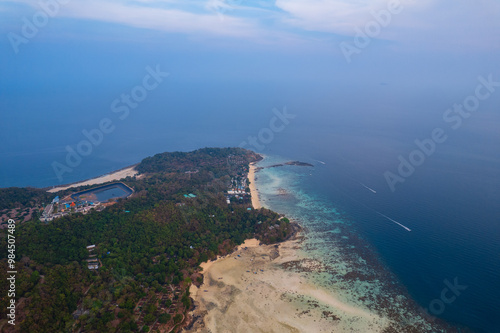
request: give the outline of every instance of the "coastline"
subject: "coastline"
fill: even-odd
[[[256,177],[256,168],[255,163],[257,163],[258,162],[253,162],[249,164],[249,169],[248,178],[250,183],[249,186],[251,194],[251,197],[252,205],[254,209],[258,209],[262,208],[262,206],[259,198],[259,194],[257,190],[255,181]]]
[[[249,180],[250,184],[249,184],[251,199],[252,206],[254,209],[258,209],[262,208],[256,186],[255,182],[256,176],[255,174],[256,168],[255,164],[259,161],[249,163],[249,171],[247,177]],[[216,259],[206,262],[204,262],[199,265],[201,268],[200,274],[203,274],[203,276],[209,272],[211,267],[215,264],[228,256],[234,255],[231,253],[225,256],[217,256]],[[239,251],[246,246],[247,248],[260,246],[260,242],[254,238],[245,240],[244,243],[238,246],[235,251]],[[189,290],[192,298],[196,301],[199,292],[202,286],[197,287],[192,283]],[[192,317],[196,317],[196,313],[198,309],[192,312]]]
[[[255,332],[259,331],[274,332],[342,332],[355,330],[361,332],[381,332],[389,325],[390,319],[365,308],[348,304],[332,291],[314,285],[308,277],[325,269],[322,263],[314,259],[308,258],[301,248],[304,238],[303,231],[297,223],[297,230],[290,239],[277,244],[265,245],[254,239],[248,239],[232,253],[202,264],[203,283],[199,288],[191,284],[190,291],[196,308],[190,313],[192,320],[185,332]],[[252,204],[255,209],[261,208],[255,181],[255,163],[250,163],[249,175]]]
[[[292,239],[279,244],[259,245],[253,240],[248,240],[233,253],[211,262],[202,264],[204,277],[204,283],[192,293],[196,307],[191,314],[194,320],[188,332],[254,332],[258,331],[281,332],[345,332],[353,329],[360,332],[381,332],[387,327],[389,320],[367,309],[356,307],[346,303],[329,290],[319,288],[308,281],[307,275],[321,268],[321,263],[303,256],[300,250],[303,237],[299,234]],[[254,242],[248,247],[249,242]]]
[[[204,262],[199,265],[201,268],[200,274],[207,274],[211,267],[218,262],[225,258],[233,255],[235,253],[231,253],[224,256],[217,256],[216,260],[207,261],[209,262]],[[235,250],[238,251],[246,247],[248,248],[260,246],[260,242],[256,238],[250,239],[245,240],[243,244],[239,245]],[[198,293],[201,288],[196,286],[192,283],[189,290],[192,298],[196,299]]]
[[[425,314],[413,301],[404,288],[394,284],[393,276],[381,266],[373,253],[366,249],[366,243],[354,234],[344,233],[342,224],[326,225],[322,216],[322,207],[303,215],[288,210],[283,211],[295,216],[293,223],[300,227],[300,231],[289,239],[277,244],[248,247],[241,246],[234,252],[211,262],[202,264],[203,282],[199,288],[191,286],[194,310],[190,312],[191,322],[184,331],[201,333],[216,332],[390,332],[457,332],[440,321]],[[256,189],[251,191],[252,199],[258,195],[255,179],[255,166],[253,162],[249,179]],[[274,193],[277,184],[273,178],[271,187],[261,182],[263,194]],[[307,205],[311,205],[310,198],[299,196],[294,198]],[[327,232],[333,235],[325,237]]]
[[[57,187],[51,188],[46,192],[53,193],[75,187],[90,185],[96,185],[125,178],[129,176],[132,177],[138,174],[138,170],[135,170],[136,164],[128,167],[103,175],[83,181],[75,183],[63,185]]]

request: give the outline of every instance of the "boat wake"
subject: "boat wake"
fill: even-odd
[[[406,230],[410,232],[411,230],[411,229],[396,221],[381,213],[377,211],[376,211],[378,214],[395,223],[400,226]]]
[[[377,193],[376,190],[373,189],[360,182],[358,183],[367,189],[374,193]]]
[[[324,165],[326,165],[326,163],[322,161],[318,160],[315,160],[315,161],[320,163]]]

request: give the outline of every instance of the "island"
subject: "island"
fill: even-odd
[[[249,165],[263,158],[254,152],[239,148],[206,148],[190,152],[161,153],[144,159],[124,179],[116,179],[100,184],[93,182],[63,186],[59,189],[12,188],[0,189],[2,224],[0,231],[0,278],[5,282],[8,270],[7,233],[7,221],[14,220],[16,224],[16,325],[7,325],[3,316],[0,322],[1,332],[177,332],[194,322],[192,316],[193,304],[189,288],[203,284],[201,264],[231,253],[248,238],[263,244],[276,244],[293,236],[298,228],[285,217],[265,208],[255,209],[250,193]],[[1,298],[0,305],[4,310],[8,306],[6,298]]]
[[[271,166],[262,167],[258,167],[257,166],[256,171],[267,168],[271,168],[287,166],[296,166],[309,167],[313,167],[315,166],[309,163],[298,161],[290,161],[288,162],[282,163],[270,165]]]
[[[22,188],[0,188],[0,279],[6,282],[10,271],[16,271],[15,296],[15,325],[9,325],[5,315],[0,320],[0,332],[193,332],[381,332],[457,332],[419,309],[405,290],[398,287],[392,275],[382,267],[363,239],[352,234],[329,247],[326,255],[330,262],[308,251],[307,241],[311,239],[306,220],[298,221],[263,207],[256,186],[256,172],[273,172],[276,167],[314,167],[308,163],[293,161],[261,167],[262,155],[240,148],[205,148],[190,152],[162,153],[146,158],[138,164],[91,180],[48,189]],[[5,310],[9,307],[10,284],[2,282],[0,304]],[[294,195],[279,187],[275,191],[284,200]],[[329,226],[321,232],[341,232]],[[15,236],[15,251],[8,248]],[[382,288],[373,294],[368,287]],[[352,247],[361,250],[360,255],[354,254]],[[357,284],[368,289],[355,290]]]

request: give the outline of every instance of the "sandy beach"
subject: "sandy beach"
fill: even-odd
[[[388,320],[366,309],[355,307],[345,303],[330,291],[322,290],[308,282],[306,277],[308,273],[319,268],[320,263],[301,257],[300,252],[301,238],[274,245],[260,245],[254,240],[250,240],[232,254],[212,262],[203,264],[204,282],[199,289],[193,286],[193,296],[196,307],[192,315],[197,319],[189,332],[316,332],[380,332],[388,325]]]
[[[364,247],[355,237],[343,236],[332,242],[329,238],[327,252],[316,252],[318,242],[325,242],[325,238],[313,238],[307,229],[302,229],[294,238],[278,244],[264,245],[255,239],[247,240],[232,253],[216,260],[201,264],[203,281],[199,288],[193,285],[190,290],[194,303],[194,310],[190,313],[191,321],[185,332],[207,333],[300,332],[308,333],[325,332],[343,333],[434,332],[446,331],[423,314],[402,290],[386,284],[395,280],[381,271],[376,274],[366,266],[368,255],[364,259],[354,251],[357,246]],[[250,164],[249,175],[252,205],[256,208],[261,206],[255,182],[255,164]],[[343,232],[337,227],[330,232]]]
[[[125,178],[129,176],[134,176],[138,173],[135,169],[135,166],[130,166],[132,167],[125,168],[112,173],[95,178],[81,182],[64,186],[56,187],[49,190],[47,192],[53,193],[75,187],[83,186],[88,185],[95,185],[105,183],[111,181],[119,180]]]
[[[251,192],[251,196],[252,204],[253,208],[256,209],[262,208],[262,206],[259,199],[259,195],[256,187],[255,180],[256,177],[255,172],[256,166],[255,168],[255,163],[250,163],[249,168],[248,178],[250,182],[249,187]]]
[[[187,332],[209,333],[284,332],[382,332],[390,320],[363,308],[356,307],[346,303],[331,291],[321,289],[309,282],[307,275],[324,269],[321,263],[313,259],[306,258],[301,250],[302,237],[297,235],[294,239],[275,245],[261,245],[257,239],[248,239],[231,254],[200,264],[204,278],[201,288],[191,285],[190,291],[196,308],[191,314],[194,321]],[[253,208],[261,208],[255,182],[255,166],[252,162],[248,175]]]
[[[212,265],[218,262],[222,259],[226,257],[231,257],[232,253],[227,256],[217,256],[217,259],[215,260],[210,261],[201,263],[200,266],[202,269],[200,273],[203,274],[207,273],[210,269]],[[238,251],[245,247],[249,248],[252,247],[256,247],[260,245],[260,242],[256,239],[247,239],[244,243],[237,247],[237,251]],[[190,293],[194,300],[195,299],[200,289],[196,287],[193,283],[190,287]]]

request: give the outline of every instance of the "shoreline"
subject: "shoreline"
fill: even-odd
[[[189,313],[192,320],[185,332],[248,332],[261,331],[284,332],[330,332],[335,331],[341,332],[353,330],[368,332],[381,332],[388,327],[390,319],[364,307],[349,304],[333,291],[321,288],[311,282],[308,275],[325,269],[320,261],[306,257],[302,249],[302,243],[304,239],[304,231],[298,223],[293,222],[296,226],[295,231],[290,238],[280,243],[268,245],[262,244],[256,239],[248,239],[228,255],[200,264],[203,283],[198,287],[191,285],[190,292],[195,308]],[[250,182],[252,205],[255,209],[261,208],[255,181],[255,162],[250,164],[248,178]]]
[[[134,168],[138,165],[136,164],[99,176],[82,181],[63,185],[47,189],[45,188],[48,193],[54,193],[76,187],[84,186],[89,185],[96,185],[101,184],[112,181],[116,181],[120,180],[129,176],[131,177],[136,176],[139,172]]]
[[[256,168],[255,164],[258,162],[253,162],[249,164],[249,168],[248,177],[250,183],[249,186],[251,194],[251,197],[252,205],[254,209],[258,209],[262,208],[262,205],[260,201],[258,190],[257,190],[255,182],[256,178]]]
[[[311,253],[308,231],[295,221],[291,221],[298,226],[298,232],[279,244],[246,246],[248,239],[232,253],[201,265],[204,282],[198,287],[192,285],[190,289],[194,307],[190,313],[191,321],[185,332],[337,332],[394,332],[408,329],[424,332],[448,331],[439,319],[426,316],[400,286],[391,287],[392,275],[384,269],[378,273],[370,271],[365,265],[375,263],[374,269],[381,267],[365,251],[362,255],[352,257],[353,248],[365,248],[365,244],[354,237],[345,238],[341,237],[332,244],[330,261]],[[251,191],[252,199],[258,194],[255,184],[255,161],[248,177],[255,190]],[[403,320],[405,316],[411,316],[411,321]]]
[[[201,271],[199,273],[203,275],[208,273],[208,272],[213,265],[228,257],[232,256],[235,252],[239,251],[243,248],[247,247],[248,248],[256,247],[260,246],[260,241],[255,238],[251,238],[253,239],[248,239],[244,241],[241,245],[237,246],[236,250],[224,256],[217,256],[216,259],[201,263],[199,266],[201,267]],[[203,285],[203,284],[198,287],[193,284],[192,283],[189,289],[191,297],[194,299],[196,298],[199,291]],[[197,311],[195,309],[193,312]]]
[[[316,271],[322,264],[303,256],[300,252],[303,236],[300,232],[292,238],[281,243],[268,245],[260,244],[255,239],[247,240],[234,252],[224,257],[219,257],[214,261],[202,264],[204,280],[199,288],[193,286],[191,295],[194,300],[195,308],[190,314],[194,321],[187,332],[252,332],[257,331],[290,332],[330,332],[334,331],[343,332],[354,328],[358,331],[373,332],[382,332],[389,323],[389,319],[367,309],[348,304],[332,292],[313,285],[307,278],[308,273]],[[306,268],[298,271],[294,266],[300,261]],[[307,260],[307,266],[302,263]]]

